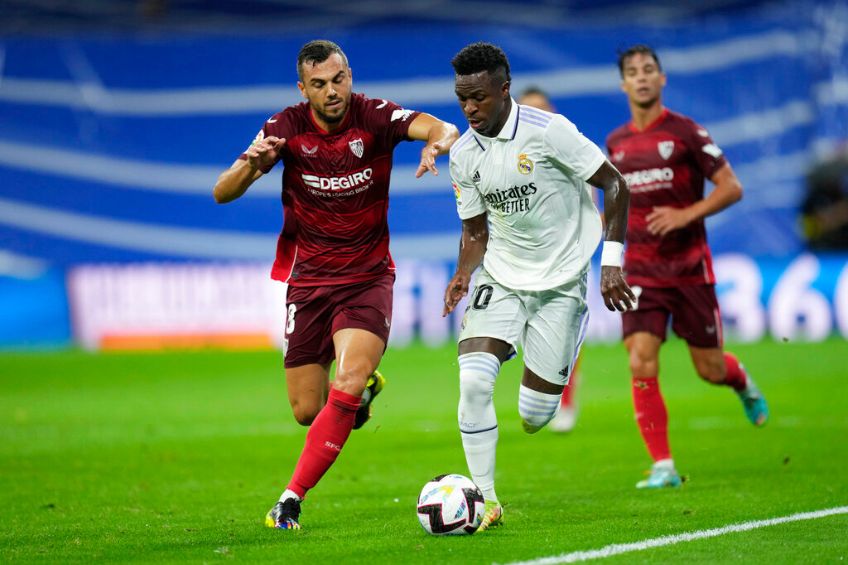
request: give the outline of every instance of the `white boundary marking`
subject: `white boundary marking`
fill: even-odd
[[[508,565],[550,565],[566,563],[572,563],[605,558],[621,554],[697,540],[720,536],[725,534],[746,531],[791,522],[816,519],[839,514],[848,514],[848,506],[842,506],[822,510],[800,513],[782,517],[733,524],[722,527],[679,534],[664,536],[626,544],[614,544],[595,550],[581,551],[524,561],[508,563]]]

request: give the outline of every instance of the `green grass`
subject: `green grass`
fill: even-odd
[[[498,457],[498,492],[506,507],[506,526],[480,535],[442,538],[426,536],[416,521],[415,502],[420,487],[436,473],[467,472],[456,425],[457,380],[453,348],[389,350],[381,367],[390,381],[377,401],[374,419],[351,437],[339,460],[305,502],[300,533],[268,530],[261,520],[286,484],[300,451],[306,430],[294,422],[286,398],[279,352],[215,352],[92,355],[80,352],[0,354],[0,561],[46,562],[345,563],[487,563],[529,559],[848,504],[848,375],[846,342],[836,339],[819,345],[766,343],[732,347],[757,378],[770,403],[773,418],[764,430],[751,427],[733,393],[696,379],[684,346],[671,341],[662,353],[662,383],[670,415],[671,440],[678,468],[689,479],[679,491],[640,492],[633,486],[649,463],[633,420],[625,356],[620,345],[585,348],[580,418],[575,432],[564,437],[545,430],[532,437],[520,431],[516,402],[520,364],[514,360],[502,371],[495,394],[501,433]],[[614,557],[611,562],[697,562],[819,563],[848,557],[848,515],[771,527]]]

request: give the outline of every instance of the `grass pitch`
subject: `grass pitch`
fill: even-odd
[[[650,463],[633,420],[626,360],[621,345],[585,347],[578,427],[569,436],[544,430],[532,437],[522,433],[516,411],[520,362],[510,361],[500,375],[495,396],[500,426],[497,486],[505,511],[505,526],[473,537],[427,537],[416,520],[415,503],[419,489],[430,477],[447,472],[467,473],[456,424],[457,384],[454,348],[389,350],[381,367],[389,380],[369,424],[353,434],[337,463],[304,503],[301,533],[264,529],[262,519],[289,479],[306,431],[293,421],[286,396],[279,352],[213,352],[93,355],[80,352],[0,354],[0,562],[22,562],[369,563],[486,563],[525,560],[848,504],[848,348],[842,339],[818,344],[764,343],[730,347],[753,373],[771,405],[772,419],[763,430],[750,426],[733,392],[698,381],[682,343],[672,340],[662,352],[661,381],[670,416],[671,442],[678,468],[689,480],[678,491],[642,492],[633,487]],[[721,562],[816,563],[848,557],[848,515],[777,526],[622,555],[606,562]]]

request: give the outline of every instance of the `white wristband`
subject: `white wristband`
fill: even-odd
[[[604,241],[603,246],[601,260],[601,266],[607,266],[622,267],[623,243],[615,241]]]

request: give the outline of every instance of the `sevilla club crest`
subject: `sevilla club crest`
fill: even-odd
[[[661,157],[667,160],[672,154],[674,150],[674,141],[668,140],[670,141],[662,141],[658,143],[658,151]]]
[[[356,157],[361,159],[363,155],[364,151],[364,144],[361,138],[358,138],[349,142],[349,146],[352,152]]]

